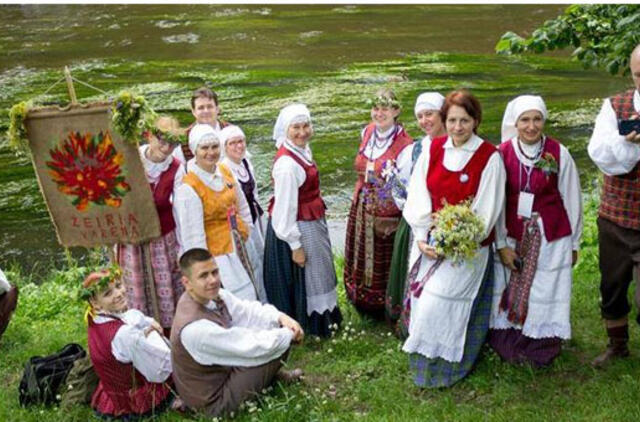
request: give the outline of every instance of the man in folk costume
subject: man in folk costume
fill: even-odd
[[[229,124],[217,118],[221,110],[219,106],[217,93],[206,86],[203,86],[195,90],[192,95],[190,101],[192,114],[196,120],[187,129],[187,136],[195,124],[209,124],[217,133]],[[184,164],[189,160],[193,158],[193,154],[187,145],[183,144],[182,147],[175,150],[173,155]]]
[[[305,334],[297,322],[271,305],[264,305],[257,301],[244,301],[221,287],[220,275],[217,266],[210,253],[203,249],[193,249],[186,252],[180,259],[185,291],[179,302],[171,334],[173,373],[174,382],[186,405],[193,410],[203,412],[210,416],[227,414],[237,409],[244,400],[253,397],[279,377],[286,382],[301,378],[301,370],[281,371],[282,360],[286,358],[291,342],[300,342]]]
[[[0,269],[0,338],[8,326],[12,314],[16,308],[18,296],[18,291],[16,287],[10,285],[4,273]]]
[[[173,401],[173,395],[167,383],[172,371],[168,340],[162,336],[162,328],[157,321],[145,316],[139,310],[127,308],[126,289],[121,280],[121,270],[115,266],[110,269],[93,272],[85,278],[79,296],[90,303],[85,317],[88,327],[88,351],[95,371],[99,379],[98,385],[92,396],[91,406],[98,415],[108,418],[121,418],[126,419],[155,414],[167,408]],[[179,408],[182,404],[176,399],[174,408]]]
[[[599,264],[601,275],[601,314],[604,319],[609,341],[606,351],[591,363],[598,368],[614,358],[628,357],[628,314],[631,309],[627,299],[627,291],[630,283],[640,264],[640,163],[640,133],[633,131],[625,136],[619,133],[618,120],[638,119],[640,110],[640,44],[635,47],[630,58],[630,68],[635,88],[606,99],[596,119],[595,127],[588,146],[589,156],[604,174],[604,179],[598,218],[599,244]],[[640,306],[639,289],[636,289],[635,303]]]

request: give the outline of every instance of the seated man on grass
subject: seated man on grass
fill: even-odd
[[[202,249],[191,249],[182,255],[180,262],[185,290],[178,303],[171,333],[173,377],[178,392],[186,405],[191,409],[212,416],[227,414],[237,409],[242,402],[252,397],[277,379],[292,381],[299,379],[303,373],[298,369],[289,372],[281,369],[291,343],[301,341],[304,335],[303,330],[297,322],[271,305],[264,305],[257,301],[248,301],[239,299],[222,288],[218,269],[209,251]]]

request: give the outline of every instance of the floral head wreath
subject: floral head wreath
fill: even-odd
[[[400,109],[400,103],[395,99],[384,96],[377,96],[367,100],[367,105],[372,108],[376,106],[390,107]]]
[[[172,144],[187,144],[187,137],[183,135],[172,133],[168,131],[163,131],[157,128],[153,128],[144,132],[143,135],[145,138],[152,134],[160,140]]]
[[[111,267],[98,271],[90,273],[85,279],[79,293],[79,298],[86,301],[92,297],[97,293],[108,287],[109,283],[112,283],[121,278],[122,274],[121,268],[117,264],[113,264]]]

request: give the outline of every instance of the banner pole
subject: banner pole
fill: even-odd
[[[66,65],[64,69],[64,74],[66,82],[69,95],[71,100],[71,104],[73,105],[77,105],[78,104],[74,86],[69,68]]]

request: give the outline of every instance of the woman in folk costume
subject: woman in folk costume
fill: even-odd
[[[410,367],[414,375],[414,382],[420,387],[441,387],[450,386],[466,376],[472,369],[488,332],[493,284],[490,245],[493,239],[493,228],[503,207],[506,176],[500,155],[494,146],[480,138],[476,133],[482,117],[480,104],[476,98],[465,90],[452,91],[446,98],[441,112],[448,135],[433,139],[429,148],[422,153],[416,164],[409,183],[408,195],[403,214],[412,229],[415,242],[411,245],[410,262],[414,263],[409,275],[406,311],[410,312],[407,339],[402,349],[410,355]],[[436,254],[435,248],[427,243],[428,233],[433,224],[433,217],[446,203],[454,205],[471,199],[471,209],[483,223],[484,229],[474,257],[459,264]]]
[[[184,167],[172,156],[172,152],[179,143],[180,130],[178,122],[170,117],[158,117],[152,130],[144,132],[143,137],[148,143],[139,147],[140,156],[151,190],[160,221],[161,233],[160,237],[141,244],[116,244],[116,258],[123,271],[122,279],[127,289],[128,303],[130,307],[141,311],[146,315],[153,316],[168,333],[172,324],[176,304],[182,293],[181,273],[177,262],[179,247],[175,230],[176,226],[172,210],[172,203],[175,191],[180,185],[185,172]]]
[[[228,125],[220,131],[218,135],[222,144],[222,153],[223,157],[220,162],[232,171],[241,188],[250,210],[253,227],[246,243],[247,253],[250,260],[259,301],[266,303],[266,293],[264,289],[263,270],[264,241],[265,231],[262,218],[264,213],[258,201],[258,194],[257,183],[253,166],[249,159],[250,155],[247,150],[245,133],[237,126],[233,125]]]
[[[411,242],[411,230],[405,219],[401,218],[395,237],[385,301],[385,309],[388,320],[394,324],[401,316],[402,306],[406,291],[406,284],[409,256],[409,246]],[[411,156],[411,166],[402,166],[402,172],[397,172],[400,183],[407,185],[414,166],[422,151],[428,149],[432,139],[446,135],[444,124],[440,115],[440,110],[444,102],[444,97],[438,92],[425,92],[418,96],[414,109],[415,115],[419,125],[426,135],[421,139],[415,140],[413,144],[406,149],[412,149]],[[406,198],[406,192],[404,197],[393,196],[397,207],[402,211]]]
[[[167,383],[172,371],[171,354],[167,339],[162,336],[162,327],[153,319],[145,316],[138,310],[127,308],[126,289],[120,278],[120,269],[116,265],[110,269],[91,273],[84,279],[81,297],[89,302],[86,319],[88,326],[88,352],[99,381],[98,385],[92,397],[91,406],[98,415],[107,418],[130,420],[137,417],[157,414],[166,408],[175,400]]]
[[[571,338],[570,307],[572,279],[572,267],[576,261],[582,230],[581,188],[577,168],[568,150],[557,141],[543,134],[547,111],[544,101],[540,96],[522,95],[513,100],[507,105],[502,124],[502,143],[499,148],[507,173],[506,206],[496,226],[496,241],[500,259],[495,261],[495,283],[489,343],[503,359],[513,363],[527,362],[537,367],[550,364],[560,352],[561,340]]]
[[[313,335],[329,337],[331,325],[341,323],[342,317],[337,304],[337,282],[325,212],[326,207],[320,193],[319,174],[308,144],[313,132],[309,110],[302,104],[292,104],[281,110],[274,128],[273,137],[278,148],[272,170],[274,194],[269,203],[269,216],[265,244],[265,287],[269,303],[298,321],[306,331]]]
[[[344,280],[348,299],[361,311],[368,311],[379,317],[384,310],[386,289],[393,250],[394,236],[402,215],[393,198],[382,176],[383,166],[392,159],[401,173],[410,172],[412,140],[401,125],[396,122],[401,109],[394,93],[388,89],[381,89],[370,102],[372,122],[365,127],[361,134],[361,141],[354,164],[358,177],[356,182],[347,224],[345,248]]]
[[[183,184],[177,189],[174,204],[174,213],[177,224],[177,232],[181,248],[180,254],[194,248],[208,249],[216,260],[225,288],[242,299],[257,300],[257,292],[252,279],[252,270],[244,243],[248,238],[252,227],[250,210],[241,188],[230,169],[222,164],[217,164],[220,157],[220,142],[214,128],[207,124],[195,124],[189,134],[189,146],[195,157],[187,163],[187,173],[183,179]]]

